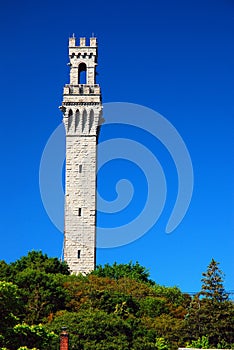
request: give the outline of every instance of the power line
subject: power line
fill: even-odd
[[[184,294],[195,295],[199,293],[200,292],[181,292]],[[234,290],[228,290],[230,291],[225,291],[226,294],[230,295],[234,295]]]

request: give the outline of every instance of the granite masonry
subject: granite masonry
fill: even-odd
[[[90,38],[88,45],[85,38],[80,38],[79,45],[76,45],[76,39],[74,36],[69,39],[69,49],[70,83],[65,85],[63,93],[63,102],[60,108],[63,113],[63,120],[66,132],[66,152],[65,205],[64,250],[64,259],[68,264],[72,273],[78,274],[79,273],[85,274],[91,271],[95,268],[96,236],[96,180],[97,142],[99,129],[102,122],[102,104],[100,87],[96,82],[97,50],[97,41],[95,37]]]

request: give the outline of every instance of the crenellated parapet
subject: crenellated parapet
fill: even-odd
[[[76,46],[76,38],[73,37],[69,39],[69,61],[68,65],[70,66],[70,84],[75,85],[80,84],[80,76],[82,72],[86,71],[86,80],[85,84],[91,85],[95,85],[96,78],[95,69],[97,62],[97,42],[96,37],[90,38],[90,45],[86,47],[86,38],[80,38],[80,45]]]

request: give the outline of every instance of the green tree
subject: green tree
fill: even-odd
[[[69,332],[69,340],[71,349],[81,350],[158,350],[155,344],[156,340],[156,334],[153,329],[147,329],[140,318],[130,317],[126,319],[116,313],[107,314],[106,312],[98,310],[81,310],[78,312],[59,312],[47,326],[48,330],[52,330],[58,335],[62,326],[66,326]]]
[[[103,311],[109,315],[113,315],[113,313],[127,323],[130,327],[131,341],[129,338],[129,349],[143,350],[148,349],[156,349],[156,337],[164,337],[172,349],[176,349],[181,341],[183,320],[188,302],[187,296],[184,296],[178,288],[153,285],[130,278],[126,276],[118,279],[107,277],[99,277],[93,274],[86,276],[69,276],[64,286],[68,290],[69,296],[69,300],[66,306],[68,310],[78,313],[87,311],[93,313]]]
[[[12,325],[11,323],[11,319],[17,319],[19,318],[15,315],[19,315],[21,307],[22,306],[20,300],[19,294],[19,290],[17,286],[10,282],[0,281],[0,311],[1,315],[0,320],[0,330],[1,330],[6,327],[8,323],[8,319],[10,319],[10,325]]]
[[[14,325],[18,323],[20,316],[22,312],[22,302],[20,298],[20,294],[19,290],[17,286],[10,282],[0,281],[0,346],[4,346],[6,339],[11,336],[12,329]]]
[[[129,338],[131,334],[131,330],[128,324],[117,315],[113,313],[108,315],[108,314],[102,311],[92,311],[84,310],[86,311],[75,312],[63,312],[54,317],[53,321],[47,325],[48,330],[54,331],[58,336],[61,330],[61,326],[66,326],[69,332],[69,341],[71,349],[82,350],[129,350]],[[55,349],[51,348],[49,349],[53,350]]]
[[[8,342],[8,346],[11,350],[15,350],[21,347],[24,349],[30,348],[34,348],[42,350],[46,350],[54,348],[56,349],[57,345],[59,342],[59,337],[53,332],[48,331],[42,324],[36,325],[29,325],[24,323],[22,324],[18,324],[14,326],[13,330],[13,334],[11,338]]]
[[[47,273],[43,271],[27,268],[15,275],[14,281],[20,289],[21,297],[24,303],[25,313],[23,320],[27,323],[31,324],[40,322],[51,313],[54,313],[59,310],[65,308],[66,301],[67,297],[67,293],[64,287],[63,288],[64,279],[63,275]]]
[[[117,304],[121,305],[124,301],[128,309],[129,313],[134,314],[139,310],[139,300],[152,292],[151,287],[147,284],[138,282],[127,277],[117,280],[106,277],[100,277],[91,274],[88,276],[69,276],[64,285],[69,295],[69,299],[67,305],[67,309],[71,311],[78,311],[81,309],[101,309],[109,313],[114,312]]]
[[[8,281],[10,278],[12,274],[12,270],[10,266],[11,265],[9,265],[3,260],[1,260],[0,263],[0,280],[4,280]]]
[[[178,349],[178,347],[181,343],[181,339],[183,339],[183,320],[175,317],[173,315],[169,314],[161,314],[160,316],[156,317],[153,319],[151,319],[151,323],[150,327],[154,329],[157,335],[157,338],[164,338],[168,347],[172,348],[173,349]]]
[[[160,297],[165,297],[168,301],[169,302],[176,306],[182,306],[187,307],[189,304],[191,300],[190,296],[187,294],[182,293],[180,289],[177,287],[176,286],[172,287],[167,287],[156,284],[153,287],[154,295]]]
[[[20,346],[25,349],[43,349],[58,350],[58,338],[62,325],[66,326],[69,330],[71,347],[77,350],[168,350],[175,350],[180,346],[184,346],[187,340],[191,344],[196,342],[205,346],[203,341],[207,336],[210,346],[228,348],[234,341],[234,304],[227,300],[223,285],[223,273],[218,267],[218,263],[212,259],[207,271],[202,277],[202,290],[192,299],[187,295],[183,294],[177,287],[167,287],[158,285],[150,280],[148,271],[137,263],[105,265],[86,276],[78,275],[69,275],[68,267],[56,259],[52,259],[39,252],[31,252],[26,256],[9,265],[0,260],[0,281],[0,346],[15,350]],[[57,337],[49,336],[52,331],[56,333]]]
[[[98,267],[90,274],[96,275],[100,277],[109,277],[109,278],[118,280],[119,279],[125,277],[141,282],[149,283],[153,285],[154,283],[149,277],[149,272],[146,268],[142,266],[137,262],[134,264],[131,262],[127,264],[117,264],[116,261],[113,265],[105,264],[103,268],[101,265],[96,266]]]
[[[215,347],[224,342],[230,345],[234,342],[234,304],[230,301],[227,300],[227,295],[224,290],[222,277],[223,275],[222,271],[218,268],[219,263],[212,259],[208,267],[207,272],[203,273],[201,292],[196,295],[191,302],[188,312],[185,318],[185,329],[187,334],[187,338],[191,341],[197,341],[197,339],[207,336],[211,346]]]
[[[202,279],[202,288],[200,294],[206,298],[207,298],[220,302],[224,301],[228,299],[228,295],[225,291],[223,284],[223,278],[224,274],[223,274],[222,270],[219,269],[219,263],[212,259],[208,267],[206,272],[202,273],[203,278]]]
[[[16,274],[25,270],[26,269],[38,270],[42,271],[46,273],[56,274],[60,274],[69,275],[69,270],[68,266],[66,262],[62,262],[57,258],[49,258],[46,253],[45,255],[40,251],[30,251],[27,256],[22,257],[16,261],[10,264],[10,266],[15,274]]]
[[[23,321],[30,324],[41,322],[43,318],[65,307],[65,302],[67,298],[67,293],[63,285],[66,278],[69,274],[69,270],[67,264],[58,260],[57,258],[50,258],[41,252],[32,251],[26,256],[24,256],[12,263],[7,264],[3,261],[0,261],[0,266],[2,269],[0,275],[0,280],[10,281],[18,286],[20,298],[24,306],[24,313]]]
[[[145,296],[147,297],[143,298],[139,301],[140,305],[139,315],[140,314],[146,316],[152,317],[153,318],[158,316],[164,313],[169,313],[169,309],[167,300],[165,299],[167,298],[151,296]]]

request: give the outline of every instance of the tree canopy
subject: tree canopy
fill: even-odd
[[[149,278],[149,272],[146,268],[142,266],[137,262],[134,265],[131,261],[127,264],[117,264],[116,261],[113,265],[107,264],[105,264],[103,268],[101,265],[98,265],[95,270],[90,273],[101,277],[110,277],[108,278],[119,280],[120,278],[127,277],[136,280],[140,282],[147,282],[153,285],[153,281]]]
[[[202,284],[201,291],[192,298],[177,287],[165,287],[151,280],[148,270],[138,263],[118,264],[98,266],[96,270],[86,276],[80,275],[70,275],[67,265],[56,258],[49,258],[46,254],[34,251],[10,264],[0,260],[0,349],[13,350],[24,349],[57,350],[61,327],[66,326],[69,333],[70,349],[78,350],[174,350],[180,347],[190,346],[231,348],[234,334],[233,321],[234,307],[232,302],[227,299],[223,284],[223,274],[216,261],[212,260],[202,278]]]

